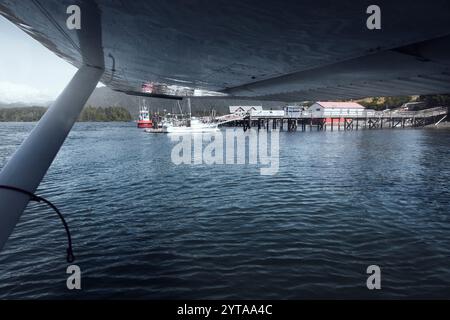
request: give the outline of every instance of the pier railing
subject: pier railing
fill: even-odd
[[[315,119],[326,118],[402,118],[406,118],[419,117],[419,118],[443,115],[447,114],[447,108],[441,107],[434,108],[417,111],[400,111],[396,110],[392,111],[377,111],[369,109],[361,110],[348,110],[344,111],[340,110],[312,111],[285,112],[281,110],[268,110],[252,112],[250,115],[251,118],[283,118],[288,119],[311,118]]]
[[[387,110],[381,111],[377,111],[369,109],[359,110],[329,110],[321,111],[261,110],[255,111],[250,114],[233,114],[215,118],[217,125],[227,125],[242,126],[245,131],[253,126],[259,129],[265,128],[269,131],[269,128],[282,130],[295,131],[299,128],[305,132],[307,125],[311,131],[313,127],[317,127],[317,130],[327,130],[327,126],[332,132],[336,126],[338,130],[356,130],[364,128],[371,129],[394,128],[421,127],[432,124],[438,124],[446,118],[448,113],[448,109],[444,107],[437,107],[428,109],[416,111]]]

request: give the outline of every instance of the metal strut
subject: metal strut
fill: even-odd
[[[4,185],[14,187],[34,193],[65,140],[73,125],[104,72],[103,68],[92,67],[84,65],[77,72],[73,78],[35,127],[27,138],[0,172],[0,185]],[[23,193],[19,193],[11,190],[0,189],[0,250],[2,249],[30,200],[30,196]]]

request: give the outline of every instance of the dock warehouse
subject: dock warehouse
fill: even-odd
[[[355,102],[327,102],[317,101],[306,110],[318,116],[322,115],[323,118],[326,118],[326,124],[331,123],[331,118],[334,118],[334,123],[344,123],[344,118],[347,117],[358,116],[358,115],[362,116],[366,110],[365,107]]]

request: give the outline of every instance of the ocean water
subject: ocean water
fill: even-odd
[[[264,177],[256,165],[176,165],[170,160],[174,142],[166,135],[149,135],[135,128],[133,123],[78,123],[74,128],[37,192],[56,204],[64,214],[72,230],[76,262],[82,271],[82,289],[70,291],[66,289],[65,234],[57,216],[44,206],[30,203],[0,256],[0,299],[68,299],[125,298],[154,299],[171,298],[194,299],[265,299],[360,298],[365,299],[450,298],[450,131],[418,130],[389,130],[280,133],[280,161],[278,174]],[[0,168],[4,164],[35,124],[29,123],[0,123]],[[381,269],[381,290],[367,290],[368,265],[378,265]]]

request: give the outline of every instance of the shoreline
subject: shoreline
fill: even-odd
[[[446,121],[448,122],[443,122],[438,125],[435,125],[433,124],[425,126],[424,128],[428,129],[443,130],[450,130],[450,122]]]

